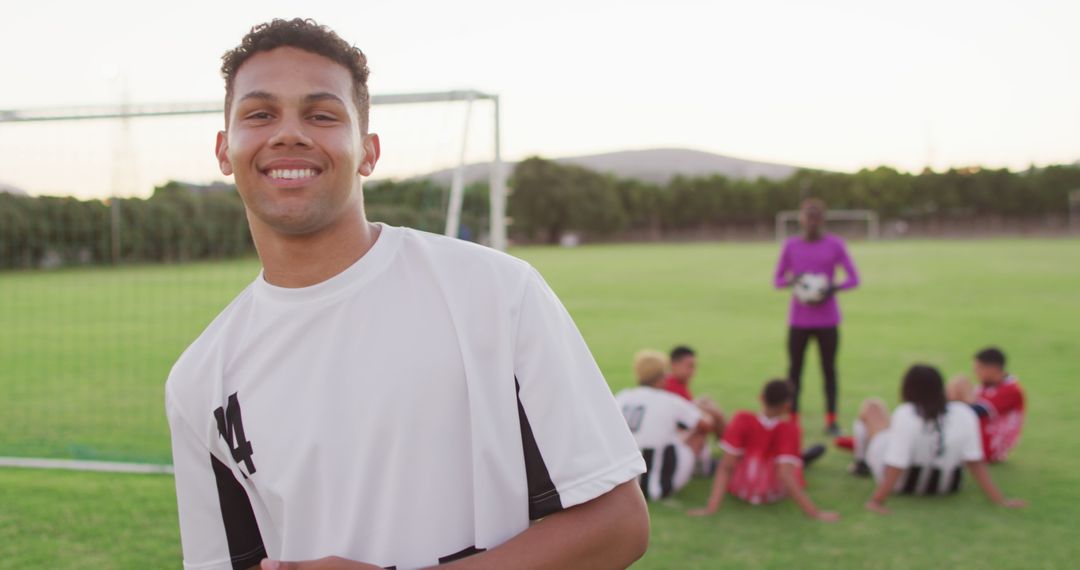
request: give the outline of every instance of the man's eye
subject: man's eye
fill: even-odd
[[[258,112],[250,114],[245,118],[249,119],[260,120],[265,120],[270,118],[272,116],[266,112]]]
[[[331,121],[335,120],[335,117],[329,115],[323,114],[316,114],[311,116],[312,119],[318,121]]]

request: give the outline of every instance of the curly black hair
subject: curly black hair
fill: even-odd
[[[921,418],[930,421],[936,420],[946,412],[947,402],[942,375],[935,367],[923,364],[915,364],[908,369],[903,378],[901,393],[902,400],[913,404]]]
[[[367,84],[369,70],[366,57],[361,50],[345,41],[332,30],[311,19],[294,18],[290,20],[277,19],[254,26],[243,38],[240,45],[222,55],[221,72],[225,80],[226,88],[225,111],[227,121],[233,97],[233,82],[240,67],[253,55],[281,47],[293,47],[328,58],[348,69],[353,79],[353,96],[359,114],[361,132],[367,134],[370,99]]]

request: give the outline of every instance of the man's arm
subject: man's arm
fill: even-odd
[[[790,270],[790,263],[788,246],[785,244],[781,252],[774,274],[774,286],[778,289],[789,287],[793,283],[794,279],[789,279],[788,274]]]
[[[687,513],[692,516],[703,516],[713,514],[719,509],[726,494],[729,482],[741,457],[732,453],[725,453],[721,463],[715,475],[708,503],[705,508],[693,509]]]
[[[1026,502],[1019,499],[1011,499],[1005,498],[993,481],[991,477],[985,461],[973,461],[967,463],[968,469],[984,493],[991,502],[1010,508],[1021,508],[1026,506]]]
[[[889,509],[885,506],[885,502],[897,483],[904,470],[900,468],[891,466],[886,466],[885,474],[883,478],[868,501],[865,505],[866,509],[882,514],[889,514]]]
[[[795,465],[787,462],[781,462],[779,465],[779,477],[785,489],[794,502],[798,505],[805,515],[810,518],[827,522],[834,522],[839,520],[839,515],[834,512],[819,510],[799,483],[796,473]]]
[[[856,288],[860,283],[859,275],[856,267],[845,245],[841,244],[841,252],[840,263],[845,273],[845,281],[833,287],[833,291],[842,291]]]
[[[557,568],[562,569],[626,568],[645,553],[649,536],[649,519],[647,507],[637,482],[633,480],[619,485],[607,493],[592,500],[551,515],[533,524],[526,530],[499,546],[481,553],[438,567],[449,570],[493,570],[511,568],[522,570]],[[369,570],[376,567],[359,562],[330,557],[318,560],[299,562],[262,561],[262,570]]]

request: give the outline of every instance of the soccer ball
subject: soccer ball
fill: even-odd
[[[810,273],[799,275],[794,284],[793,293],[798,301],[804,304],[818,303],[824,300],[829,292],[830,284],[828,277],[824,274]]]

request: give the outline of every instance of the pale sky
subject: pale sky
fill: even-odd
[[[385,1],[133,2],[106,0],[91,3],[38,0],[9,7],[0,22],[0,109],[117,102],[125,89],[131,102],[206,101],[223,97],[219,58],[254,24],[275,17],[313,16],[368,54],[373,94],[475,88],[502,96],[503,155],[512,160],[533,154],[554,157],[636,148],[685,147],[745,158],[844,171],[886,164],[904,170],[973,165],[1016,168],[1080,160],[1080,2],[1072,1],[719,1]],[[173,178],[202,182],[219,179],[211,148],[221,117],[135,120],[124,137],[119,123],[0,125],[0,180],[36,193],[105,196],[115,188],[121,194],[147,195],[152,185]],[[371,129],[382,136],[384,153],[376,176],[404,176],[454,164],[458,153],[464,106],[373,108]],[[486,160],[491,152],[489,107],[475,105],[468,154],[472,160]]]

